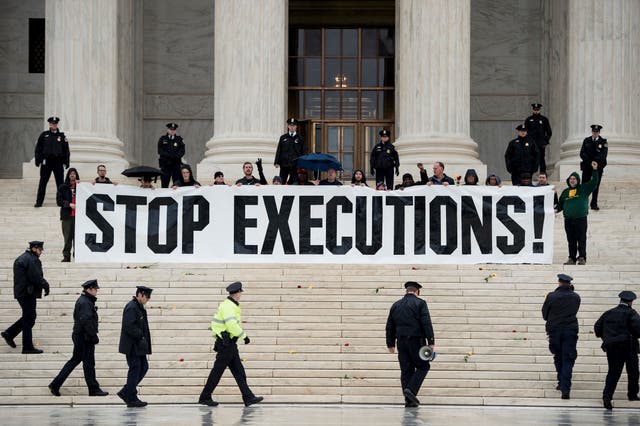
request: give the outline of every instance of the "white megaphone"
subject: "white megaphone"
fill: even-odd
[[[427,345],[422,347],[419,350],[419,356],[422,360],[427,361],[434,361],[437,355],[435,351],[433,350],[431,346]]]

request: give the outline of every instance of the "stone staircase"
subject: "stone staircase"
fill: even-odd
[[[12,294],[12,262],[31,239],[45,239],[44,271],[52,287],[50,296],[39,301],[34,340],[46,352],[41,355],[20,355],[20,337],[17,350],[0,344],[0,404],[121,403],[114,393],[124,384],[127,368],[124,356],[117,353],[122,309],[140,283],[155,288],[148,310],[153,344],[149,373],[141,385],[141,398],[150,402],[194,403],[213,364],[212,339],[208,326],[227,284],[240,279],[246,288],[242,301],[244,324],[252,343],[240,347],[251,388],[267,402],[292,403],[402,403],[397,358],[385,351],[384,326],[390,305],[403,295],[403,283],[409,279],[421,282],[434,324],[438,355],[419,395],[425,404],[521,405],[532,406],[599,406],[607,365],[591,326],[602,312],[617,303],[616,296],[621,289],[640,291],[640,267],[635,257],[640,245],[637,233],[640,184],[605,182],[601,190],[601,211],[589,214],[588,266],[564,266],[566,247],[561,217],[557,217],[554,265],[294,265],[251,265],[201,264],[191,265],[61,264],[62,235],[51,188],[43,208],[32,209],[37,182],[26,180],[0,180],[0,235],[0,328],[6,328],[21,314]],[[579,317],[581,328],[571,401],[560,400],[540,310],[545,294],[555,288],[555,275],[562,271],[571,274],[583,301]],[[88,398],[80,366],[68,380],[59,399],[50,395],[46,386],[71,355],[72,310],[82,282],[96,277],[102,286],[98,296],[101,341],[96,350],[97,376],[103,388],[112,393],[106,398]],[[227,371],[213,397],[222,402],[242,401],[232,376]],[[622,378],[613,404],[617,407],[638,407],[626,400],[626,375]]]

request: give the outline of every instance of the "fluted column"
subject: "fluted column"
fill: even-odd
[[[272,165],[278,138],[285,131],[287,35],[287,0],[215,0],[214,93],[214,135],[206,146],[205,158],[198,166],[199,179],[212,178],[215,170],[222,170],[229,179],[242,176],[242,162],[247,161],[254,162],[257,157],[263,157],[267,174],[272,173]]]
[[[484,175],[484,169],[478,159],[477,145],[470,136],[470,0],[397,0],[396,5],[396,34],[397,38],[396,73],[396,119],[397,147],[402,163],[443,161],[447,166],[445,171],[449,174],[470,166],[480,170]]]
[[[561,179],[579,165],[579,152],[583,138],[590,136],[590,124],[599,124],[603,125],[602,136],[608,139],[608,164],[604,176],[631,179],[640,163],[640,53],[640,0],[569,0],[567,15],[568,19],[567,42],[567,138],[562,145],[559,164]]]

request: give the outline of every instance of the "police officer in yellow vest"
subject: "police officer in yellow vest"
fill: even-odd
[[[241,309],[239,305],[239,301],[243,291],[241,282],[234,282],[225,288],[229,295],[225,300],[220,303],[211,324],[211,328],[216,340],[213,348],[217,353],[215,362],[199,398],[199,403],[208,406],[217,406],[218,402],[212,400],[212,394],[218,384],[225,369],[229,368],[240,389],[245,406],[249,406],[261,402],[264,398],[255,396],[248,386],[245,371],[240,358],[237,345],[237,340],[243,340],[246,345],[251,341],[242,328],[241,323]]]

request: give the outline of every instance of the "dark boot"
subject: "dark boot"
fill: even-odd
[[[612,408],[613,408],[611,399],[605,398],[603,398],[603,402],[604,408],[606,408],[608,410],[612,410]]]

